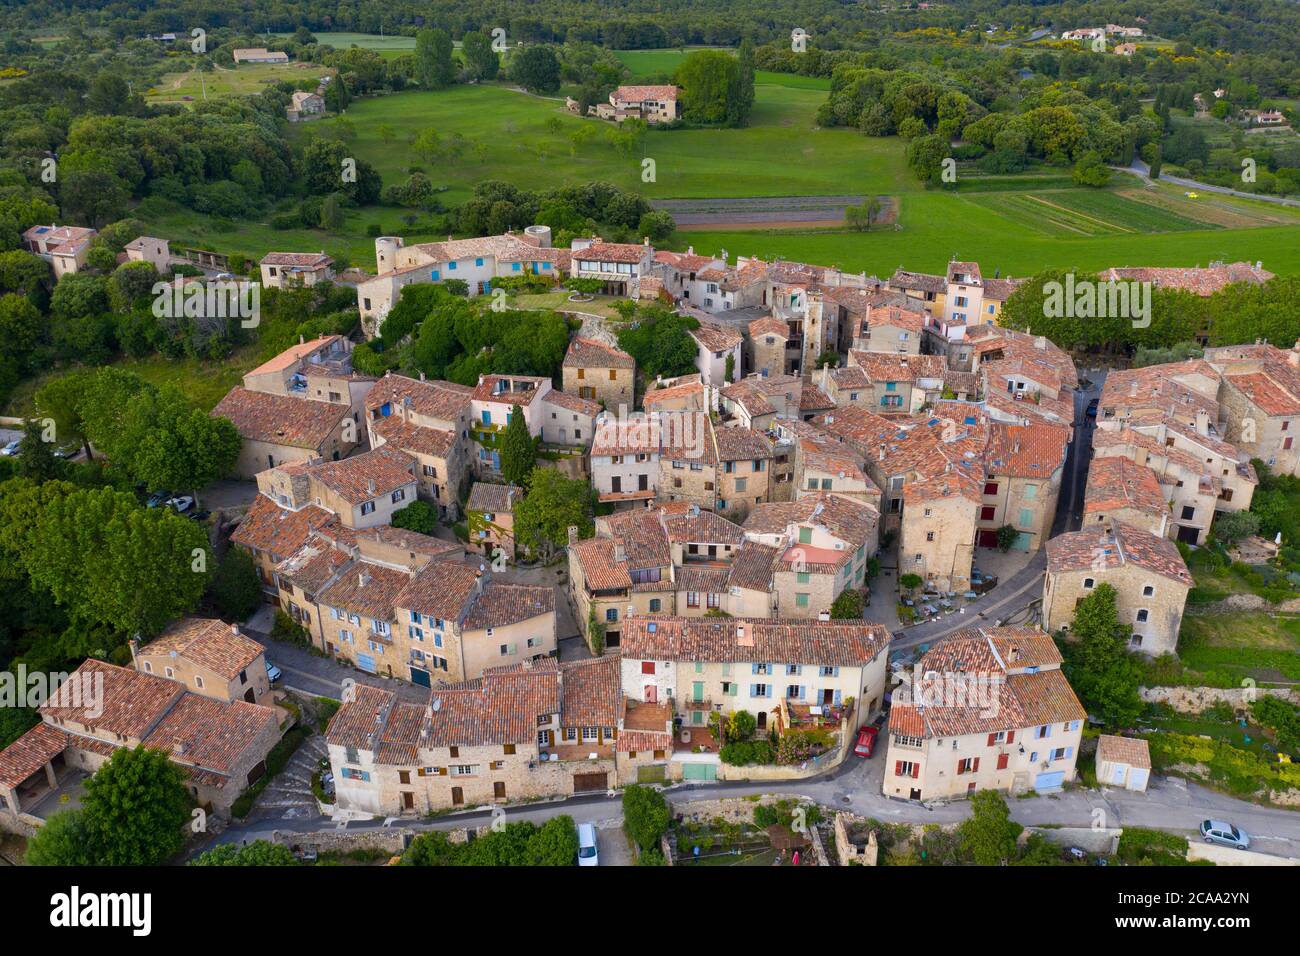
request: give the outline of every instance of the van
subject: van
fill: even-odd
[[[578,853],[578,866],[599,866],[595,827],[589,823],[582,823],[577,826],[579,848]]]

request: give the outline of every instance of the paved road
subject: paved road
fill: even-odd
[[[1257,193],[1248,192],[1174,176],[1161,172],[1158,180],[1181,186],[1194,191],[1205,192],[1263,201],[1286,206],[1300,207],[1300,200]],[[1151,182],[1149,165],[1135,157],[1131,165],[1127,167],[1111,167],[1111,168],[1138,176],[1147,182]]]
[[[1090,827],[1098,823],[1109,827],[1142,826],[1194,835],[1200,822],[1210,816],[1227,820],[1252,835],[1252,849],[1268,854],[1300,858],[1300,812],[1257,806],[1175,778],[1154,777],[1146,794],[1106,789],[1069,791],[1053,795],[1027,797],[1008,801],[1012,818],[1026,826],[1056,825]],[[713,799],[768,794],[798,794],[827,807],[839,808],[887,822],[956,824],[970,815],[969,802],[925,805],[886,797],[880,792],[885,760],[879,755],[869,760],[852,757],[840,767],[816,778],[801,781],[680,785],[668,789],[670,800]],[[609,865],[606,854],[617,861],[619,851],[609,830],[619,825],[621,814],[620,798],[599,794],[507,808],[508,819],[541,822],[560,813],[568,814],[578,822],[593,822],[601,828],[597,842],[604,864]],[[330,820],[316,818],[250,822],[229,828],[214,841],[222,843],[268,838],[272,832],[305,834],[339,828]],[[398,825],[420,830],[483,825],[491,820],[491,810],[483,809],[429,819],[402,819]],[[382,827],[383,820],[348,823],[347,830],[362,831]]]

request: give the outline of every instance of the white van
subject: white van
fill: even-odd
[[[589,823],[582,823],[577,826],[579,848],[578,853],[578,865],[582,867],[599,865],[595,827]]]

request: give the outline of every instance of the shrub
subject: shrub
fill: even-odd
[[[670,819],[670,810],[662,793],[654,788],[640,785],[631,785],[625,789],[622,799],[625,831],[643,852],[658,847],[661,839],[668,827]]]

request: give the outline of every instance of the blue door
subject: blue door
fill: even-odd
[[[358,655],[357,660],[357,666],[362,670],[369,673],[376,673],[376,669],[374,657],[369,655]]]
[[[1061,789],[1063,785],[1065,773],[1064,771],[1054,771],[1036,774],[1035,783],[1035,790],[1040,793]]]

